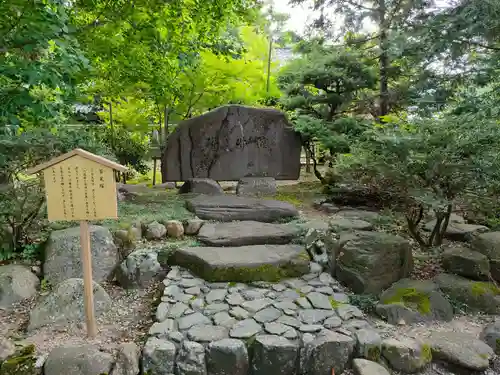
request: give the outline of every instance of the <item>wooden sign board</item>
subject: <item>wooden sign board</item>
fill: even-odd
[[[117,204],[116,183],[114,179],[114,170],[127,171],[126,167],[101,157],[80,149],[76,149],[70,152],[55,158],[28,171],[29,175],[43,171],[47,201],[48,217],[50,221],[80,221],[80,232],[81,252],[84,282],[84,301],[87,324],[87,332],[90,337],[95,337],[97,330],[94,309],[92,279],[91,247],[88,221],[113,218],[117,218]]]
[[[78,149],[52,160],[31,170],[31,174],[43,171],[47,201],[48,221],[70,221],[97,220],[117,218],[117,196],[114,170],[126,171],[125,167],[101,157]]]

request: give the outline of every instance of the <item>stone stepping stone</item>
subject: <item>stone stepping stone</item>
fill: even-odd
[[[309,272],[309,256],[302,246],[290,244],[291,245],[260,245],[233,247],[186,247],[175,251],[169,260],[170,264],[182,266],[190,270],[206,280],[211,281],[238,281],[242,282],[257,281],[277,281],[286,277],[299,277]]]
[[[227,222],[241,220],[252,220],[262,222],[270,222],[277,221],[281,219],[293,218],[299,215],[298,210],[291,203],[275,200],[263,199],[226,195],[211,196],[201,195],[186,201],[186,208],[197,215],[200,219]]]
[[[201,229],[198,235],[198,240],[203,243],[212,246],[239,246],[269,244],[289,244],[293,239],[299,235],[300,229],[296,226],[280,224],[263,223],[255,221],[235,221],[237,222],[219,223],[207,223]]]

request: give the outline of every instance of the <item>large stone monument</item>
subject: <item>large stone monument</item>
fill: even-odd
[[[272,177],[282,180],[299,179],[301,145],[300,136],[293,131],[283,112],[274,109],[254,108],[236,105],[231,105],[218,108],[200,116],[182,122],[168,138],[167,145],[162,157],[162,181],[184,181],[195,178],[206,178],[229,181],[251,176]]]

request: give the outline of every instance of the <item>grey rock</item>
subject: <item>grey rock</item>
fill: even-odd
[[[218,326],[228,327],[232,327],[236,322],[236,319],[232,318],[227,312],[218,312],[212,317],[214,324]]]
[[[221,302],[225,299],[227,292],[225,289],[217,289],[210,291],[205,297],[206,303],[211,304],[215,302]]]
[[[113,375],[135,375],[139,374],[140,368],[139,366],[141,351],[140,349],[135,343],[131,342],[129,343],[124,343],[119,345],[118,352],[113,371]]]
[[[210,316],[220,312],[227,311],[229,311],[229,305],[225,303],[216,303],[208,305],[207,305],[203,311],[206,316]]]
[[[315,375],[320,375],[331,374],[333,369],[336,374],[341,374],[348,365],[350,357],[353,352],[355,343],[353,338],[338,333],[325,330],[320,333],[316,339],[304,341],[304,346],[301,352],[300,365],[300,373]]]
[[[333,295],[334,292],[332,288],[328,286],[326,286],[322,287],[316,288],[316,292],[318,292],[330,296],[328,295]]]
[[[379,220],[380,220],[380,214],[377,212],[364,210],[354,209],[343,209],[334,216],[335,217],[349,218],[363,220],[370,222],[375,222]]]
[[[307,294],[314,291],[314,287],[310,286],[311,285],[307,285],[300,288],[300,293],[305,294]]]
[[[166,227],[162,224],[156,221],[153,221],[146,226],[146,230],[145,235],[146,239],[151,240],[159,240],[165,237],[167,233],[167,231]]]
[[[242,296],[238,293],[233,293],[228,295],[227,294],[226,301],[229,305],[234,306],[240,305],[245,301]]]
[[[264,290],[258,289],[246,289],[241,291],[241,295],[243,296],[245,300],[252,300],[264,298],[266,293]]]
[[[426,340],[430,346],[432,351],[432,357],[436,359],[445,361],[473,371],[483,371],[489,367],[489,362],[494,354],[493,349],[485,343],[468,334],[453,332],[433,332]]]
[[[167,320],[167,315],[168,313],[170,308],[170,304],[165,302],[161,302],[158,306],[157,308],[156,315],[156,321],[159,322],[163,322],[166,318]]]
[[[184,313],[189,307],[185,304],[181,302],[174,304],[169,310],[167,314],[167,317],[170,318],[177,318],[181,317]]]
[[[371,329],[361,329],[355,332],[355,336],[357,341],[356,348],[356,356],[358,357],[365,358],[372,361],[378,362],[380,358],[382,340],[379,334],[375,331]]]
[[[63,327],[73,322],[85,320],[83,279],[68,279],[59,284],[46,296],[39,300],[30,313],[28,331],[30,331],[49,324],[56,327]],[[95,316],[98,317],[110,309],[112,301],[110,297],[100,285],[94,282],[93,287]]]
[[[254,221],[233,221],[235,222],[217,223],[207,223],[201,229],[198,235],[198,240],[201,242],[211,246],[240,246],[253,245],[276,244],[288,244],[299,235],[300,228],[294,226],[283,224],[277,224],[265,223]]]
[[[219,195],[224,194],[222,187],[215,181],[209,178],[190,178],[181,186],[179,190],[179,194],[194,194],[215,195]]]
[[[347,320],[357,318],[363,318],[364,315],[360,309],[355,306],[347,304],[342,304],[336,307],[337,315],[344,320]]]
[[[349,287],[356,293],[370,293],[377,294],[396,281],[409,275],[413,268],[413,259],[409,242],[404,238],[384,232],[369,232],[361,231],[354,234],[346,234],[338,241],[334,252],[337,259],[335,268],[336,278]]]
[[[156,336],[162,338],[164,338],[168,336],[170,332],[175,331],[177,327],[175,321],[172,319],[167,319],[160,323],[155,323],[150,327],[149,332],[148,332],[150,336]]]
[[[317,332],[321,331],[323,327],[320,325],[304,324],[306,325],[302,325],[298,328],[300,332],[309,333]]]
[[[331,317],[335,315],[335,312],[331,310],[306,309],[304,310],[300,310],[299,313],[299,318],[303,323],[308,324],[315,324],[320,323],[326,319]]]
[[[342,324],[342,320],[337,316],[334,316],[330,317],[323,322],[323,326],[328,329],[332,329],[340,327]]]
[[[256,337],[253,347],[252,368],[254,374],[269,374],[292,375],[297,374],[297,368],[296,364],[299,356],[299,347],[298,343],[289,340],[283,337],[270,335],[260,335]]]
[[[477,280],[488,280],[488,276],[490,273],[490,267],[489,260],[487,256],[477,251],[471,251],[470,249],[463,247],[453,247],[445,250],[442,255],[442,263],[443,269],[450,273],[451,273]]]
[[[322,287],[324,285],[320,280],[316,279],[313,279],[308,281],[309,286],[318,287]]]
[[[229,311],[229,315],[237,319],[245,319],[249,317],[250,315],[250,313],[246,310],[238,306],[236,307],[235,307]]]
[[[193,178],[211,178],[224,181],[231,180],[236,181],[243,177],[254,176],[263,176],[289,180],[298,179],[300,172],[300,164],[301,142],[299,137],[292,129],[284,113],[273,109],[254,108],[237,105],[228,105],[182,122],[168,138],[165,150],[162,156],[162,178],[166,181],[181,181]]]
[[[179,302],[181,302],[187,304],[191,302],[195,296],[190,295],[182,293],[176,296],[175,295],[175,300]]]
[[[335,284],[335,281],[331,275],[327,273],[324,272],[319,275],[319,279],[321,282],[322,283],[327,286],[334,284]]]
[[[290,329],[290,327],[281,323],[272,322],[270,323],[265,323],[264,325],[264,329],[267,333],[275,335],[281,335],[283,334]]]
[[[52,231],[45,246],[44,277],[52,286],[71,278],[83,278],[81,258],[80,231],[79,226],[62,230]],[[89,228],[91,248],[92,262],[93,280],[98,283],[110,279],[113,275],[116,267],[120,260],[119,252],[114,243],[113,238],[109,230],[104,227],[91,225]]]
[[[384,367],[379,364],[375,362],[369,361],[369,360],[357,358],[353,360],[353,365],[354,375],[391,375]]]
[[[496,321],[489,324],[484,328],[480,336],[481,340],[488,344],[495,352],[498,355],[500,355],[500,320],[496,320]]]
[[[204,281],[198,278],[182,278],[180,282],[179,281],[179,286],[183,287],[184,288],[198,287],[204,284]],[[189,293],[187,294],[192,294],[190,293]]]
[[[197,235],[204,224],[205,222],[200,219],[196,218],[194,219],[189,219],[184,222],[184,233],[187,235]]]
[[[433,279],[441,291],[455,300],[463,303],[467,305],[470,311],[483,312],[493,314],[500,314],[500,295],[498,291],[498,287],[494,283],[474,281],[459,276],[448,274],[439,274]]]
[[[373,225],[367,221],[351,218],[335,217],[330,220],[329,224],[331,228],[332,228],[336,231],[357,231],[355,230],[364,231],[368,231],[373,230]]]
[[[285,309],[284,311],[283,309],[283,313],[288,316],[297,316],[297,311],[295,310]]]
[[[266,308],[261,310],[256,313],[253,318],[258,322],[261,323],[266,323],[274,321],[279,318],[282,314],[283,313],[279,310],[273,307],[268,307]]]
[[[302,287],[307,285],[307,283],[300,279],[289,279],[291,280],[287,280],[284,282],[286,286],[295,290],[299,289]]]
[[[173,332],[169,332],[168,336],[167,336],[169,341],[170,340],[176,343],[180,343],[184,340],[184,336],[181,332],[177,331],[171,331]]]
[[[392,367],[396,370],[404,372],[413,373],[420,371],[430,363],[432,359],[432,356],[428,347],[423,344],[411,339],[404,338],[400,340],[392,339],[387,339],[382,342],[382,354]]]
[[[14,304],[35,296],[40,283],[38,278],[29,268],[19,265],[12,264],[0,266],[0,309],[11,310]]]
[[[307,298],[303,297],[299,297],[301,298],[297,298],[295,302],[296,302],[297,305],[304,309],[311,309],[312,307],[311,303],[309,302]]]
[[[299,336],[298,332],[294,329],[290,327],[283,333],[283,337],[284,337],[291,340],[295,340],[299,338]]]
[[[470,224],[454,223],[449,223],[444,235],[444,239],[445,238],[452,241],[468,241],[477,234],[483,233],[489,230],[486,226]],[[432,221],[425,224],[424,230],[431,232],[435,225],[435,221]]]
[[[370,329],[372,328],[370,324],[365,320],[357,319],[352,319],[345,322],[343,323],[342,328],[343,328],[352,333],[353,333],[361,329]]]
[[[114,360],[112,355],[99,351],[97,347],[90,345],[83,345],[79,346],[62,346],[54,348],[49,354],[44,364],[44,372],[47,374],[85,375],[92,375],[96,374],[109,373]]]
[[[376,308],[377,313],[387,320],[391,324],[410,324],[418,322],[432,321],[436,320],[445,321],[450,321],[453,317],[453,309],[450,303],[443,295],[436,284],[428,280],[423,281],[407,279],[402,279],[394,284],[382,294]]]
[[[277,191],[276,180],[272,177],[244,177],[239,180],[236,189],[236,194],[242,196],[270,196],[275,195]]]
[[[249,338],[262,331],[262,326],[252,319],[246,319],[239,322],[234,325],[230,332],[230,337],[244,339]]]
[[[291,300],[298,299],[301,295],[295,290],[288,289],[281,293],[281,297],[280,300]]]
[[[242,282],[255,281],[255,275],[261,267],[272,268],[269,272],[258,273],[259,277],[262,281],[277,281],[278,276],[285,274],[289,276],[300,276],[308,272],[308,261],[304,256],[304,250],[302,246],[293,244],[287,245],[261,245],[230,247],[184,247],[175,251],[169,259],[170,263],[191,269],[207,281],[238,281]],[[275,272],[271,272],[274,268]]]
[[[179,295],[183,294],[183,292],[181,288],[177,285],[173,284],[166,286],[163,293],[165,297],[166,296],[175,298]]]
[[[205,364],[205,351],[203,345],[192,341],[183,341],[180,348],[177,358],[176,363],[176,375],[207,375],[207,370]]]
[[[0,337],[0,363],[1,363],[6,359],[14,354],[15,354],[16,350],[14,343],[5,337]]]
[[[249,367],[249,358],[246,346],[243,341],[235,339],[225,339],[209,343],[206,354],[207,368],[208,375],[247,375]]]
[[[331,310],[333,309],[332,304],[329,298],[323,294],[316,292],[312,292],[308,294],[307,293],[307,298],[314,308],[321,309]]]
[[[178,319],[177,321],[179,329],[182,330],[187,329],[193,326],[198,325],[207,325],[211,324],[211,322],[209,318],[198,312],[195,312],[195,313]]]
[[[185,291],[186,294],[193,295],[197,295],[201,294],[201,290],[200,287],[196,286],[195,287],[187,288]]]
[[[491,232],[489,233],[485,233],[479,234],[472,239],[471,244],[472,249],[486,255],[490,262],[490,268],[491,276],[495,281],[500,281],[500,232]]]
[[[193,341],[200,342],[210,342],[214,341],[221,340],[228,337],[228,329],[224,327],[220,326],[206,325],[197,325],[192,327],[187,331],[187,335],[188,339]]]
[[[251,220],[261,222],[272,222],[285,219],[297,217],[298,213],[297,209],[290,203],[282,201],[225,195],[217,196],[201,196],[191,199],[186,202],[186,208],[202,219],[225,222]]]
[[[269,291],[266,295],[266,297],[273,299],[276,299],[278,295],[277,294],[277,293],[273,291]]]
[[[205,306],[205,303],[203,297],[199,297],[195,299],[193,299],[189,302],[190,304],[190,306],[194,311],[199,312],[203,310]]]
[[[273,290],[277,292],[281,292],[285,290],[286,288],[286,286],[282,284],[273,284],[272,287]]]
[[[295,310],[298,308],[297,304],[294,303],[289,301],[283,301],[281,302],[277,302],[273,304],[273,306],[279,309],[284,310]]]
[[[179,267],[177,267],[173,266],[167,275],[167,279],[174,280],[180,280],[181,278],[181,271]]]
[[[315,262],[310,262],[310,272],[313,276],[314,275],[321,273],[323,269],[323,267],[319,264]]]
[[[302,324],[298,319],[293,317],[287,316],[281,316],[277,321],[277,323],[280,323],[296,328],[300,327]]]
[[[244,302],[241,306],[242,307],[248,311],[254,313],[259,311],[269,306],[273,303],[273,300],[272,300],[268,298],[261,298],[263,299],[258,299]]]
[[[348,304],[349,302],[350,301],[348,296],[344,293],[334,293],[332,297],[334,301],[334,302],[342,304]]]
[[[209,282],[211,283],[207,283],[208,287],[211,289],[227,289],[228,285],[228,282]]]

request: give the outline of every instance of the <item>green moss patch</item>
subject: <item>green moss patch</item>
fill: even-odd
[[[35,345],[27,345],[8,358],[1,364],[0,369],[0,375],[32,375],[36,374],[36,370],[35,366],[36,362],[35,353]]]
[[[428,294],[424,293],[413,288],[400,288],[402,289],[397,289],[393,295],[381,301],[383,305],[384,304],[400,304],[412,310],[417,311],[423,315],[427,315],[431,313],[431,307],[430,300]]]
[[[482,296],[486,294],[500,295],[500,290],[498,287],[491,283],[485,282],[473,282],[471,286],[473,296]]]

